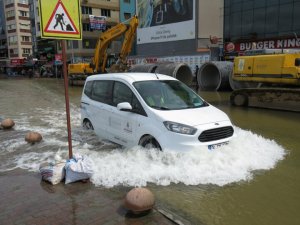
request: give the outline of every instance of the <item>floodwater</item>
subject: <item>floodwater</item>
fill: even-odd
[[[86,155],[92,159],[95,172],[91,180],[95,187],[101,187],[114,191],[121,187],[146,186],[155,194],[157,202],[193,224],[222,225],[300,225],[300,133],[300,117],[298,113],[249,108],[238,108],[230,106],[228,101],[230,93],[206,92],[200,92],[201,96],[209,102],[227,113],[235,126],[236,137],[227,145],[215,150],[210,151],[204,148],[184,153],[148,151],[139,147],[131,149],[123,149],[119,146],[98,138],[90,131],[83,130],[80,125],[80,103],[81,87],[69,87],[72,134],[73,152]],[[0,79],[0,120],[6,118],[12,118],[16,124],[13,131],[0,130],[0,173],[21,169],[38,173],[38,168],[41,163],[68,158],[68,150],[63,80],[54,79]],[[33,145],[27,144],[24,139],[25,135],[29,131],[36,131],[42,134],[43,142]]]

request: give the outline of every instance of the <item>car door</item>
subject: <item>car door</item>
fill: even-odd
[[[125,84],[119,81],[115,81],[112,94],[112,103],[113,107],[111,107],[111,114],[109,114],[109,130],[117,143],[130,147],[135,145],[138,141],[137,140],[137,134],[139,130],[139,124],[141,116],[145,116],[145,112],[140,104],[138,100],[130,88]],[[117,108],[117,103],[127,102],[131,104],[133,110],[129,112],[127,111],[122,111]]]
[[[111,95],[112,91],[113,81],[101,80],[97,80],[93,82],[93,84],[91,97],[92,101],[90,103],[90,110],[92,121],[93,126],[95,131],[99,136],[110,140],[110,137],[107,135],[108,123],[109,118],[108,117],[109,113],[108,108],[111,103],[112,96]]]

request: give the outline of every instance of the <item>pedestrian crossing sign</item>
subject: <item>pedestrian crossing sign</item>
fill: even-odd
[[[39,0],[40,24],[41,38],[56,39],[81,40],[82,38],[81,23],[80,0]]]

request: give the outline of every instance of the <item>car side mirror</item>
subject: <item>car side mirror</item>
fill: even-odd
[[[121,111],[131,111],[132,109],[132,107],[130,103],[126,102],[122,102],[122,103],[117,104],[117,109]]]

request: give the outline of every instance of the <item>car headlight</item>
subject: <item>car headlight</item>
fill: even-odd
[[[197,129],[193,127],[186,125],[182,124],[169,121],[164,121],[166,122],[163,122],[166,128],[170,131],[183,134],[192,135],[196,133]]]

